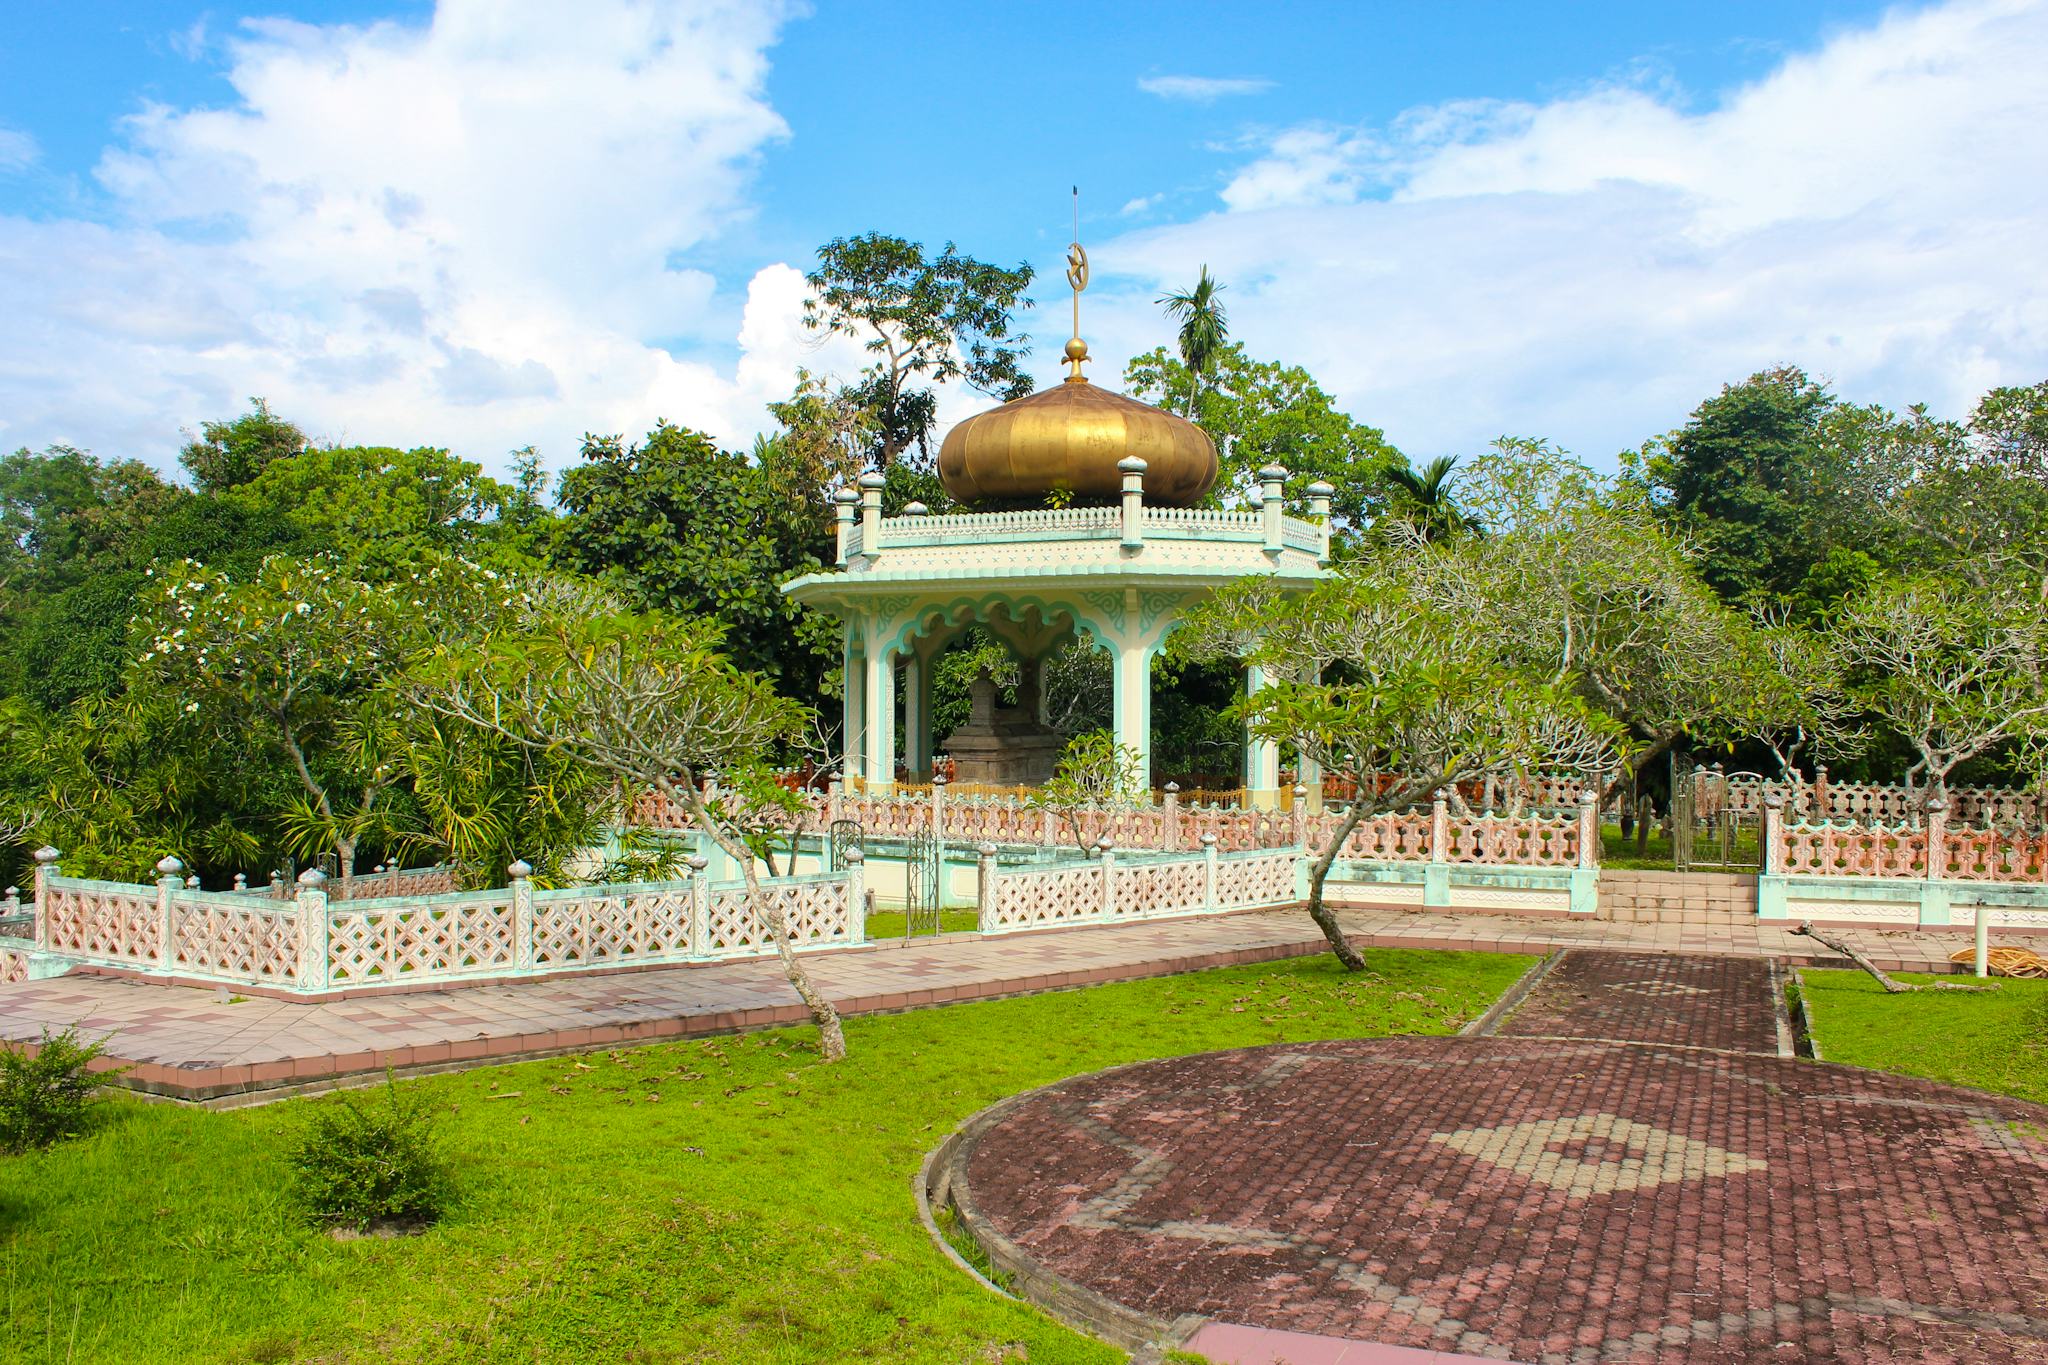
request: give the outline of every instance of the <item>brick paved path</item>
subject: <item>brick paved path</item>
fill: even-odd
[[[1056,1275],[1168,1322],[1191,1313],[1234,1324],[1530,1362],[2048,1361],[2048,1109],[1850,1068],[1667,1046],[1492,1038],[1362,1040],[1266,1048],[1143,1064],[1037,1091],[967,1141],[968,1216]],[[1273,1335],[1283,1361],[1339,1359],[1330,1347]],[[1217,1359],[1267,1361],[1256,1346]]]
[[[224,1098],[384,1070],[454,1065],[632,1041],[798,1022],[803,1016],[772,960],[662,969],[302,1004],[260,997],[228,1003],[225,992],[85,975],[0,987],[0,1040],[34,1040],[42,1029],[78,1025],[88,1034],[111,1037],[110,1056],[135,1065],[128,1083],[187,1098]],[[1080,928],[985,939],[969,934],[810,957],[818,981],[847,1013],[890,1010],[1314,953],[1325,947],[1304,913],[1284,911],[1121,926]],[[1807,960],[1813,945],[1780,927],[1671,925],[1379,909],[1341,912],[1348,933],[1362,945],[1544,953],[1560,947],[1735,953]],[[1855,930],[1844,932],[1889,969],[1939,970],[1967,935]]]
[[[1566,953],[1524,1002],[1491,1032],[1506,1036],[1543,1037],[1665,1044],[1773,1054],[1779,1051],[1780,1015],[1784,1007],[1772,964],[1760,958],[1702,957],[1577,950]]]

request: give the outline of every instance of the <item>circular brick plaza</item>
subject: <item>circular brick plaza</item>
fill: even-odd
[[[2048,1361],[2048,1108],[1859,1069],[1702,1048],[1543,1038],[1377,1039],[1269,1047],[1140,1064],[1069,1081],[1010,1101],[977,1119],[954,1150],[952,1194],[972,1234],[1056,1309],[1096,1293],[1166,1329],[1201,1319],[1526,1362]]]

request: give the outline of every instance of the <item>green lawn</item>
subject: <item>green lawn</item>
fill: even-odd
[[[1904,1073],[2048,1103],[2048,981],[2000,978],[1997,993],[1929,992],[1889,995],[1868,975],[1858,970],[1801,970],[1801,991],[1812,1031],[1826,1060]],[[1928,981],[1930,977],[1900,973],[1901,981]]]
[[[904,937],[906,928],[906,913],[900,909],[877,911],[866,919],[866,933],[869,940],[884,940]],[[978,915],[974,909],[957,910],[949,909],[940,912],[940,933],[974,932],[978,925]]]
[[[98,1132],[44,1154],[0,1160],[0,1259],[5,1261],[0,1361],[722,1361],[1115,1362],[1119,1354],[977,1287],[928,1243],[910,1189],[923,1154],[960,1120],[1004,1095],[1124,1061],[1275,1041],[1451,1030],[1486,1006],[1530,964],[1527,957],[1369,950],[1370,976],[1347,977],[1320,958],[849,1021],[851,1058],[834,1067],[816,1062],[808,1029],[600,1052],[417,1080],[443,1109],[465,1196],[444,1224],[417,1239],[337,1243],[298,1224],[285,1199],[280,1143],[317,1099],[220,1114],[118,1099]]]

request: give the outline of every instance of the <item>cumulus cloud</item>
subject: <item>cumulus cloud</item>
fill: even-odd
[[[2048,162],[2048,2],[1976,0],[1891,15],[1830,39],[1699,112],[1666,88],[1602,87],[1540,104],[1475,101],[1412,110],[1383,127],[1295,126],[1264,137],[1221,189],[1221,212],[1102,244],[1096,264],[1132,277],[1098,295],[1099,354],[1150,347],[1162,332],[1151,301],[1162,286],[1189,283],[1204,262],[1229,283],[1233,331],[1256,352],[1305,364],[1360,415],[1418,454],[1474,449],[1502,432],[1548,435],[1598,459],[1675,425],[1718,385],[1786,360],[1807,366],[1855,398],[1962,413],[1986,387],[2048,377],[2048,183],[2036,171]]]
[[[97,221],[0,218],[0,275],[12,283],[16,324],[0,342],[0,443],[73,440],[104,451],[170,460],[179,425],[228,414],[259,393],[320,437],[345,440],[447,440],[494,464],[505,449],[535,441],[559,464],[584,429],[640,431],[658,415],[692,422],[737,442],[757,428],[762,401],[786,393],[801,297],[786,266],[761,270],[742,304],[689,264],[691,252],[746,215],[755,160],[788,130],[762,94],[767,52],[784,17],[777,6],[741,0],[674,0],[558,5],[546,0],[442,0],[428,23],[325,27],[265,19],[208,44],[223,51],[236,99],[223,109],[144,107],[96,169],[106,204]]]
[[[1164,99],[1200,103],[1210,103],[1225,97],[1259,94],[1273,88],[1274,82],[1263,78],[1222,78],[1185,75],[1159,75],[1140,78],[1136,85],[1141,91]]]

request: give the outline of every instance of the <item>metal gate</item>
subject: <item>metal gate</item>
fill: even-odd
[[[1671,822],[1673,865],[1676,871],[1706,870],[1747,871],[1760,867],[1760,850],[1753,852],[1742,849],[1742,832],[1754,824],[1719,800],[1707,811],[1699,810],[1697,773],[1700,769],[1689,757],[1672,754]]]
[[[906,937],[939,933],[945,874],[942,846],[930,830],[912,834],[906,841],[905,861],[906,913]]]
[[[835,873],[843,872],[847,865],[846,854],[848,849],[860,849],[865,854],[863,828],[857,821],[841,819],[830,822],[828,833],[828,870]]]

